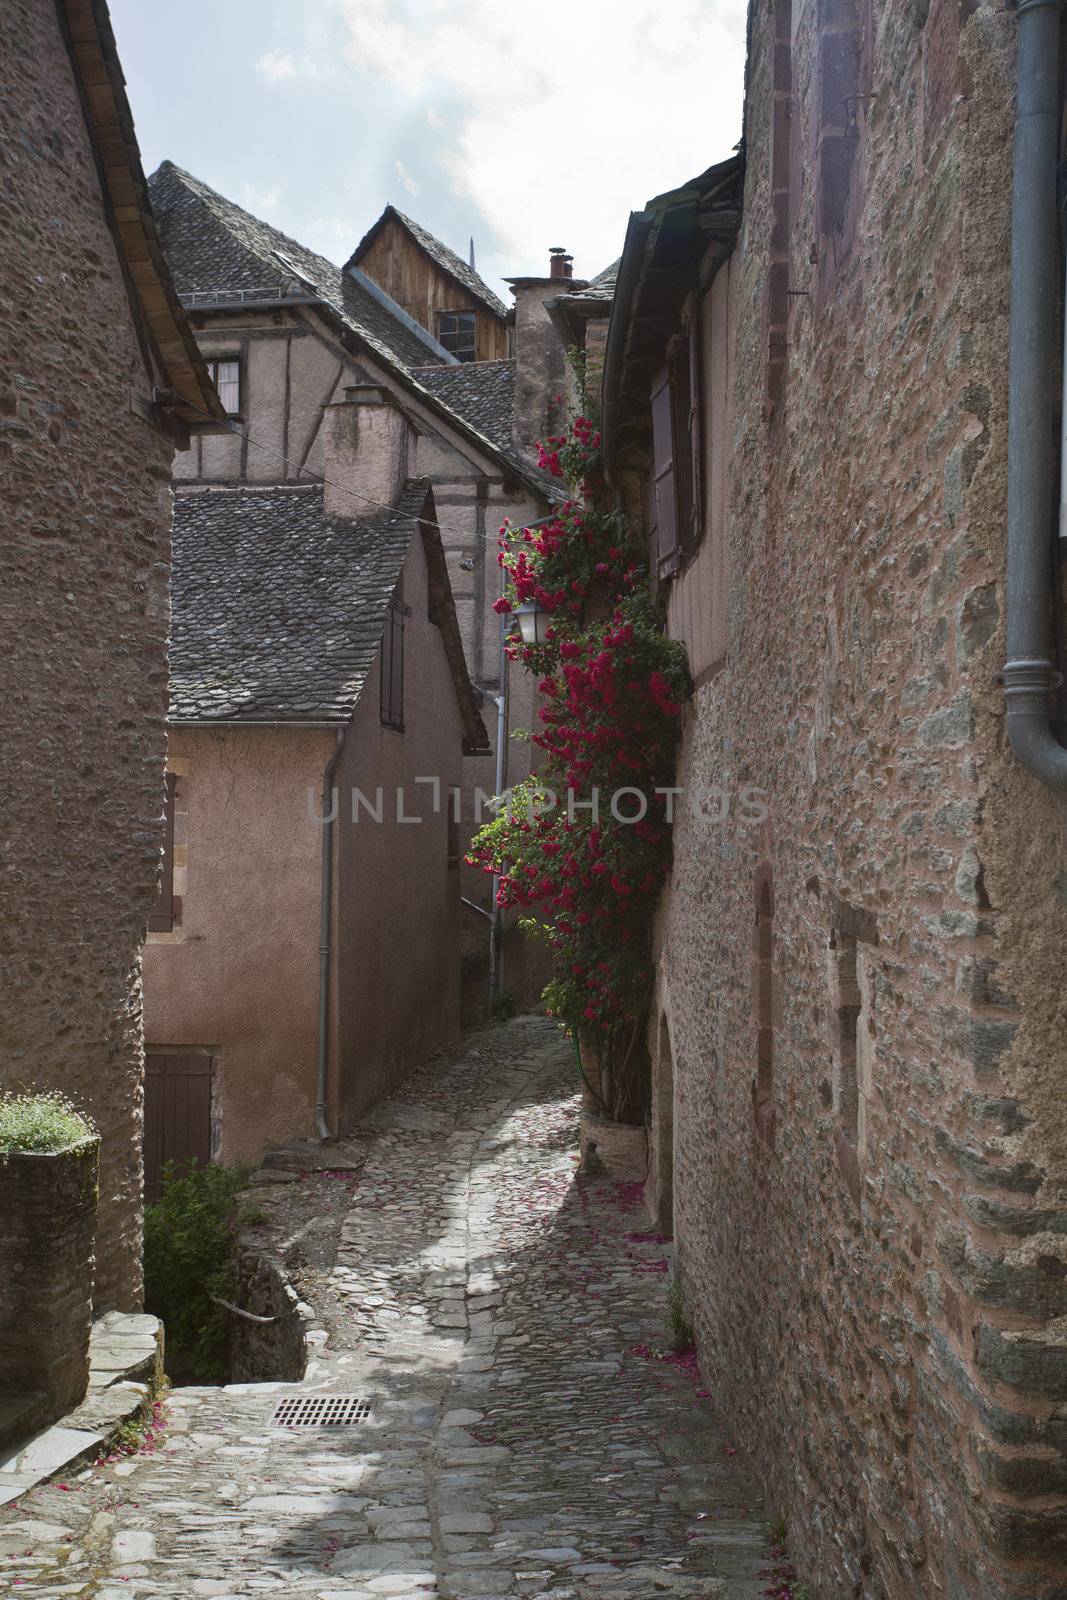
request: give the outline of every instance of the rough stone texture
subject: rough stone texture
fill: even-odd
[[[88,1384],[99,1156],[99,1139],[92,1138],[59,1153],[11,1153],[0,1155],[0,1389],[42,1393],[47,1400],[40,1421],[51,1421],[82,1401]]]
[[[163,1325],[152,1315],[109,1312],[94,1324],[89,1342],[88,1392],[80,1404],[61,1415],[57,1424],[40,1430],[40,1420],[11,1438],[0,1452],[0,1507],[18,1500],[40,1482],[108,1451],[128,1422],[145,1417],[163,1379]]]
[[[0,1515],[0,1570],[25,1596],[170,1597],[270,1595],[412,1600],[650,1600],[755,1600],[764,1593],[765,1522],[694,1367],[660,1360],[666,1280],[662,1238],[640,1229],[640,1187],[582,1180],[575,1172],[578,1089],[570,1048],[544,1019],[518,1019],[507,1027],[482,1030],[411,1078],[366,1129],[370,1149],[345,1219],[336,1261],[315,1305],[330,1329],[330,1345],[312,1362],[304,1383],[175,1390],[162,1448],[29,1495]],[[270,1418],[281,1397],[315,1390],[373,1397],[373,1416],[355,1427],[325,1431],[271,1428]]]
[[[136,1305],[141,1293],[140,1248],[142,1062],[139,953],[159,875],[162,825],[171,444],[131,410],[131,397],[150,404],[155,380],[138,338],[72,73],[51,0],[12,0],[0,13],[0,143],[4,149],[0,218],[0,490],[5,512],[0,552],[0,631],[5,641],[0,680],[0,809],[4,818],[4,917],[0,935],[0,1084],[62,1088],[91,1112],[102,1137],[96,1291],[98,1304]]]
[[[1007,298],[1014,24],[1006,10],[874,3],[865,36],[875,99],[861,103],[849,201],[852,239],[822,236],[815,210],[819,24],[848,26],[848,8],[806,6],[793,44],[790,302],[784,398],[768,414],[766,305],[772,235],[770,161],[774,16],[756,5],[749,65],[745,213],[738,250],[736,389],[726,662],[688,711],[679,781],[697,789],[755,783],[768,792],[769,821],[708,826],[680,808],[672,887],[660,930],[661,1072],[673,1075],[675,1219],[680,1272],[703,1359],[789,1524],[803,1574],[821,1597],[1063,1600],[1067,1459],[1063,1420],[1066,1115],[1064,1097],[1065,806],[1010,759],[996,674],[1003,655]],[[751,1086],[758,1062],[752,943],[758,886],[773,874],[773,1144],[755,1130]],[[862,1108],[849,1132],[840,1081],[849,1027]],[[853,941],[853,994],[835,991],[826,958]]]
[[[591,1173],[605,1173],[616,1179],[644,1182],[648,1172],[648,1148],[646,1131],[643,1126],[635,1127],[611,1121],[593,1112],[583,1110],[580,1121],[580,1146],[582,1169]]]

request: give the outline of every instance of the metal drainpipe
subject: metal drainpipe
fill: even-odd
[[[507,707],[508,662],[506,652],[507,632],[505,618],[501,616],[499,625],[500,639],[499,664],[499,691],[496,697],[497,711],[496,755],[494,788],[498,798],[504,791],[506,772]],[[489,937],[489,1012],[492,1017],[501,989],[501,931],[502,913],[497,901],[500,884],[500,873],[494,873],[491,880],[492,892]],[[502,569],[501,594],[504,594],[504,578]]]
[[[339,729],[335,736],[335,747],[323,771],[322,812],[322,837],[320,904],[319,984],[316,1125],[319,1138],[324,1141],[331,1137],[327,1121],[327,1082],[329,1025],[330,965],[332,946],[333,843],[334,829],[332,781],[345,742],[345,729]]]
[[[1051,519],[1053,368],[1059,251],[1056,208],[1060,99],[1059,56],[1061,0],[1021,0],[1018,9],[1017,101],[1014,144],[1009,351],[1007,618],[1007,659],[1004,674],[1009,742],[1020,761],[1041,780],[1057,788],[1067,788],[1067,751],[1054,737],[1050,724],[1050,694],[1054,682],[1050,633],[1051,606],[1063,600],[1052,592],[1053,561]],[[1067,420],[1065,416],[1060,446],[1067,461]]]

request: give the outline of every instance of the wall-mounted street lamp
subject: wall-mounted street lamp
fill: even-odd
[[[528,646],[544,645],[547,641],[547,635],[552,625],[552,613],[544,610],[532,601],[521,604],[513,609],[509,620],[517,620],[523,642]]]

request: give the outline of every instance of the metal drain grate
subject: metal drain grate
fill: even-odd
[[[271,1425],[286,1428],[332,1427],[353,1426],[368,1419],[372,1412],[371,1402],[361,1397],[349,1395],[310,1394],[291,1397],[280,1401],[271,1419]]]

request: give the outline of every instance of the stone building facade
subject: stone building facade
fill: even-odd
[[[5,309],[0,324],[0,628],[5,642],[0,677],[0,810],[4,816],[3,923],[0,933],[0,1083],[5,1089],[60,1088],[90,1112],[102,1136],[95,1306],[134,1307],[140,1299],[142,1050],[140,952],[158,881],[162,848],[172,456],[194,429],[223,417],[174,293],[154,230],[106,6],[86,0],[16,0],[0,14],[0,129],[5,154],[0,239]]]
[[[679,1278],[708,1381],[788,1528],[797,1564],[818,1600],[1063,1600],[1067,1567],[1067,1120],[1064,1112],[1067,805],[1011,756],[1004,715],[1008,308],[1016,15],[995,4],[758,0],[751,12],[743,152],[631,219],[608,344],[604,433],[610,475],[626,504],[646,521],[671,632],[688,644],[696,687],[685,717],[673,873],[658,921],[651,1201],[675,1233]]]
[[[324,483],[179,490],[174,525],[173,627],[168,775],[175,830],[164,904],[149,933],[144,978],[147,1056],[146,1179],[157,1184],[164,1160],[255,1162],[273,1145],[346,1131],[405,1074],[458,1033],[460,1020],[460,854],[451,796],[461,788],[464,755],[488,744],[466,667],[430,485],[406,476],[413,445],[403,413],[371,385],[329,406],[324,429]],[[352,517],[348,485],[381,498],[391,509]]]
[[[354,382],[379,384],[402,408],[413,432],[413,475],[430,479],[470,676],[480,693],[491,748],[464,760],[464,837],[474,828],[477,792],[495,793],[497,726],[495,695],[506,690],[510,729],[531,725],[533,684],[521,671],[502,679],[501,620],[492,607],[499,594],[497,534],[505,518],[522,525],[548,514],[558,488],[532,458],[532,442],[549,430],[549,402],[565,365],[562,346],[544,318],[531,317],[531,338],[516,328],[512,358],[458,361],[416,317],[433,322],[433,303],[453,304],[455,284],[482,282],[426,231],[388,208],[343,269],[305,248],[181,169],[165,161],[150,180],[153,202],[174,278],[206,359],[233,374],[233,434],[207,439],[176,464],[176,481],[189,488],[226,484],[287,484],[316,481],[324,471],[322,421],[325,406]],[[485,917],[467,907],[463,911],[468,1021],[483,1015],[487,993]],[[503,984],[521,1003],[534,1003],[544,981],[534,952],[516,930],[505,944]],[[479,338],[491,326],[498,351],[503,308],[483,283],[478,291]],[[529,745],[508,740],[504,753],[504,786],[529,772]],[[487,907],[488,881],[482,873],[462,868],[464,897]],[[544,327],[552,338],[554,367],[541,360]],[[371,510],[356,488],[349,503],[352,516]],[[545,278],[556,296],[570,291],[568,282]],[[383,251],[391,239],[397,264]],[[536,380],[521,382],[518,374],[532,371]]]

